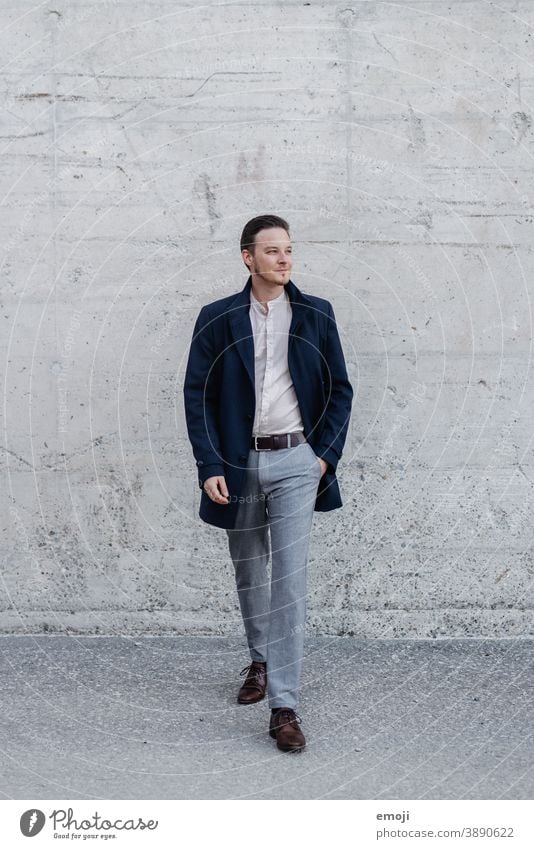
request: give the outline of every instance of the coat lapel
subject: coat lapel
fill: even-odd
[[[230,329],[238,352],[244,365],[252,385],[255,386],[254,360],[254,347],[253,332],[249,314],[250,308],[250,294],[252,286],[252,279],[250,275],[245,286],[228,307]],[[288,363],[290,368],[292,344],[304,317],[307,299],[290,279],[286,285],[292,310],[292,316],[289,330],[288,353]]]

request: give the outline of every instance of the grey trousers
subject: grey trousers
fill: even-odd
[[[250,449],[234,530],[227,530],[230,552],[235,571],[236,585],[251,659],[267,662],[268,698],[270,708],[287,707],[297,710],[303,652],[306,609],[306,586],[309,540],[317,491],[321,475],[320,461],[308,441],[289,448],[266,451]],[[271,578],[270,583],[267,568],[271,553]]]

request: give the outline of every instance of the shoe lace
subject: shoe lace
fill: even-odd
[[[259,666],[253,662],[252,663],[243,668],[239,674],[242,677],[246,675],[252,679],[254,679],[265,671],[265,667]]]
[[[300,724],[302,723],[301,717],[292,709],[281,708],[274,716],[275,725],[278,726],[288,723],[292,725],[296,722]]]

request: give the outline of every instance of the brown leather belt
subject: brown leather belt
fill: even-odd
[[[287,434],[278,434],[267,436],[262,436],[252,437],[251,442],[251,448],[258,450],[274,450],[294,447],[299,444],[308,441],[302,432],[294,432]]]

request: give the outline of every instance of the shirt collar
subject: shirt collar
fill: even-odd
[[[258,311],[262,315],[264,316],[268,314],[263,310],[263,307],[259,301],[254,296],[251,287],[250,294],[250,303],[252,307]],[[269,301],[269,313],[271,309],[271,305],[289,299],[289,297],[286,291],[285,285],[282,291],[279,296]]]

